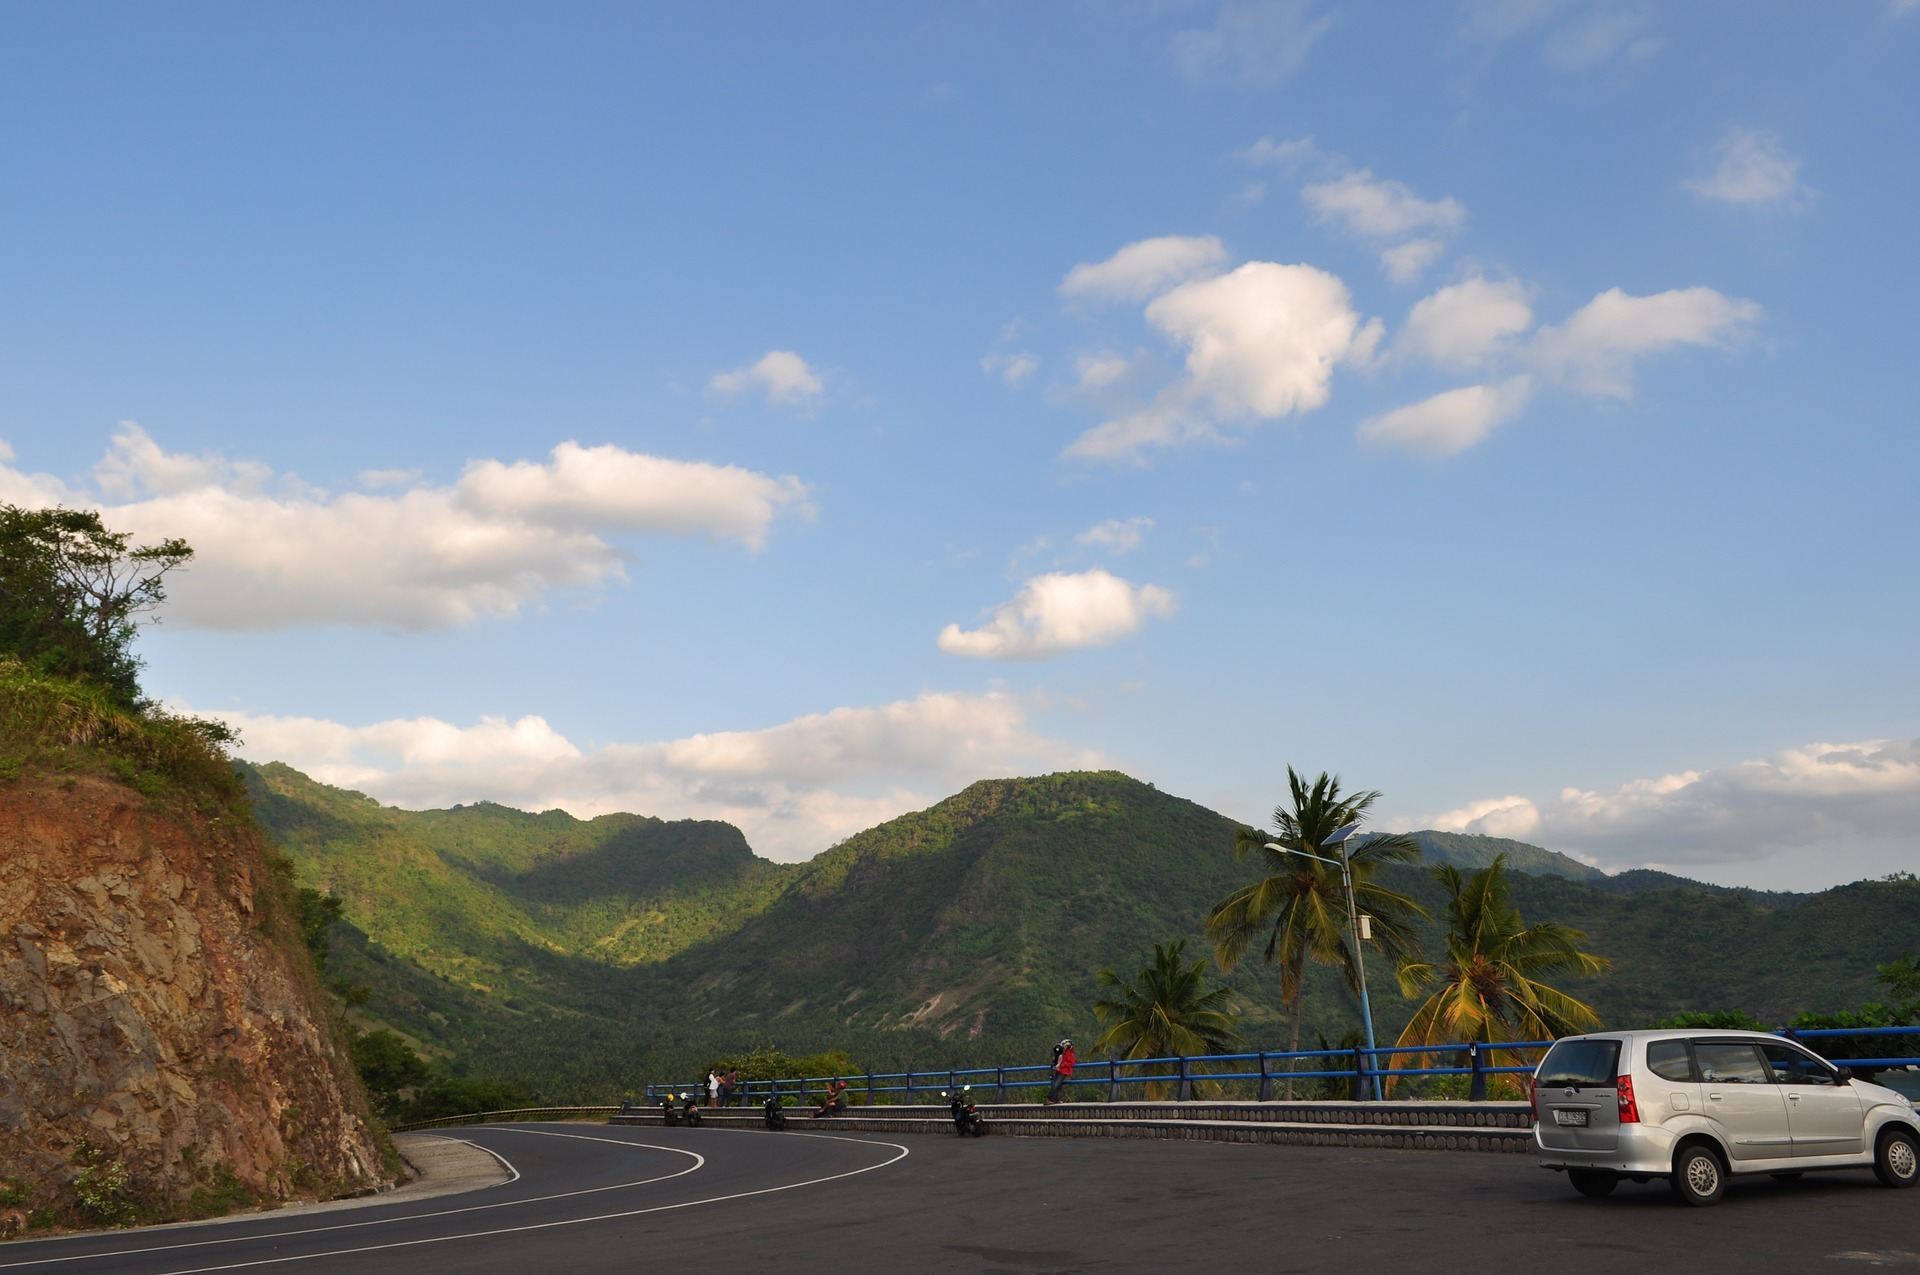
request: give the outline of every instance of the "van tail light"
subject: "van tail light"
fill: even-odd
[[[1537,1073],[1529,1077],[1529,1102],[1532,1118],[1537,1123],[1540,1119],[1540,1113],[1537,1100],[1538,1082]]]
[[[1631,1077],[1626,1075],[1620,1075],[1616,1082],[1618,1107],[1618,1119],[1621,1124],[1640,1123],[1640,1118],[1634,1093]]]

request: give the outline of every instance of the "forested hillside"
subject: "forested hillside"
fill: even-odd
[[[335,935],[333,970],[370,991],[363,1012],[488,1077],[517,1081],[548,1099],[607,1097],[666,1071],[691,1071],[724,1052],[772,1042],[794,1053],[840,1048],[873,1068],[1038,1059],[1063,1031],[1090,1039],[1097,971],[1137,971],[1157,942],[1186,937],[1201,951],[1206,912],[1256,870],[1233,857],[1234,821],[1113,771],[979,782],[946,801],[871,829],[798,866],[759,861],[731,826],[613,816],[587,821],[485,805],[416,813],[393,810],[270,765],[250,774],[260,815],[298,865],[301,881],[341,896],[347,923]],[[1734,891],[1643,872],[1626,886],[1562,855],[1499,839],[1420,833],[1427,856],[1474,868],[1505,852],[1523,914],[1585,930],[1587,948],[1613,959],[1610,974],[1569,985],[1615,1023],[1643,1022],[1689,1009],[1743,1009],[1770,1021],[1870,998],[1874,966],[1920,947],[1920,883],[1864,882],[1810,897]],[[1283,1039],[1274,973],[1254,958],[1229,977],[1251,1042]],[[1305,999],[1307,1032],[1341,1036],[1358,1022],[1348,996],[1328,972],[1315,972]],[[1440,910],[1441,892],[1428,867],[1387,868],[1380,880]],[[1410,1010],[1381,970],[1373,994],[1380,1033],[1393,1033]]]

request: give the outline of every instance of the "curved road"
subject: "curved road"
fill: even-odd
[[[1127,1140],[912,1137],[904,1143],[855,1134],[528,1124],[451,1130],[511,1165],[512,1180],[464,1194],[52,1240],[0,1245],[0,1271],[53,1275],[236,1271],[427,1275],[431,1272],[887,1272],[1184,1271],[1200,1264],[1274,1273],[1356,1267],[1373,1271],[1552,1270],[1558,1275],[1685,1267],[1696,1275],[1774,1269],[1920,1271],[1920,1191],[1888,1191],[1865,1172],[1736,1183],[1715,1209],[1675,1208],[1662,1184],[1624,1185],[1610,1200],[1585,1200],[1523,1155],[1327,1149]]]

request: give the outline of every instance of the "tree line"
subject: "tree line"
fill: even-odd
[[[1554,1038],[1603,1026],[1593,1006],[1554,986],[1548,979],[1601,974],[1612,966],[1608,958],[1582,950],[1582,932],[1553,922],[1528,924],[1513,901],[1504,854],[1482,869],[1464,873],[1449,863],[1432,869],[1444,895],[1440,953],[1430,959],[1418,949],[1417,921],[1434,919],[1422,903],[1375,880],[1383,865],[1415,862],[1420,848],[1407,835],[1358,835],[1379,791],[1342,795],[1339,780],[1323,772],[1311,783],[1288,767],[1290,803],[1274,809],[1272,830],[1240,829],[1233,853],[1258,861],[1262,874],[1221,901],[1205,919],[1214,964],[1228,972],[1254,952],[1277,972],[1281,998],[1291,1020],[1290,1051],[1301,1049],[1301,1011],[1309,966],[1336,968],[1357,999],[1367,947],[1391,970],[1401,995],[1419,1003],[1394,1043],[1394,1049]],[[1152,961],[1130,981],[1106,969],[1098,975],[1106,992],[1092,1007],[1104,1029],[1094,1048],[1125,1059],[1231,1052],[1242,1044],[1227,990],[1210,983],[1207,956],[1187,960],[1183,940],[1155,946]],[[1838,1013],[1802,1013],[1790,1025],[1803,1029],[1909,1025],[1920,1020],[1920,954],[1877,967],[1889,999]],[[1773,1030],[1747,1013],[1735,1010],[1687,1013],[1653,1025]],[[1883,1053],[1863,1039],[1834,1041],[1834,1052]],[[1486,1054],[1489,1067],[1522,1062],[1519,1058]]]

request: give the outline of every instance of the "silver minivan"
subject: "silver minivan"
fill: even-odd
[[[1864,1082],[1786,1038],[1762,1033],[1693,1029],[1596,1033],[1557,1040],[1534,1073],[1530,1089],[1538,1163],[1566,1174],[1582,1195],[1605,1196],[1624,1178],[1642,1182],[1665,1177],[1679,1202],[1706,1206],[1720,1199],[1728,1177],[1762,1173],[1791,1179],[1809,1170],[1871,1167],[1887,1186],[1911,1187],[1920,1181],[1920,1117],[1911,1101],[1890,1089]]]

